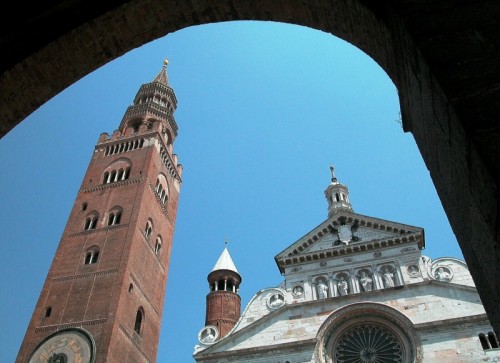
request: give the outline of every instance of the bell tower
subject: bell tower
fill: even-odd
[[[174,143],[178,129],[173,114],[177,106],[176,96],[168,81],[166,61],[153,81],[142,85],[124,115],[118,129],[111,135],[104,133],[100,135],[47,276],[16,360],[20,363],[65,363],[156,362],[157,351],[181,182],[182,168],[174,151]]]
[[[226,241],[226,246],[217,261],[212,270],[207,277],[209,285],[209,292],[206,297],[206,308],[205,327],[199,332],[199,341],[203,344],[210,344],[223,337],[234,327],[241,315],[241,298],[238,293],[242,279],[229,253]]]

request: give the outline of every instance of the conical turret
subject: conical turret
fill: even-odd
[[[216,330],[215,340],[222,338],[231,330],[238,320],[240,316],[241,304],[241,299],[238,293],[242,279],[229,253],[226,241],[226,245],[220,256],[207,278],[209,283],[210,291],[206,298],[206,310],[205,329],[208,334],[211,330]],[[203,341],[201,336],[200,341],[207,344],[207,341]]]

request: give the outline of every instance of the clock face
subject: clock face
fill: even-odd
[[[94,363],[94,346],[93,341],[89,334],[80,329],[66,329],[53,334],[43,341],[35,350],[27,363],[70,363],[74,362],[85,363]]]
[[[352,234],[351,229],[349,225],[341,225],[338,229],[338,236],[339,240],[347,244],[349,242],[352,240]]]

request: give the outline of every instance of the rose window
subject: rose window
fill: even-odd
[[[334,361],[340,363],[404,363],[404,354],[401,342],[395,334],[386,328],[378,325],[359,325],[349,329],[342,333],[334,350]]]

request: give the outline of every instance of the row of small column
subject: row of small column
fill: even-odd
[[[119,153],[137,149],[142,147],[144,142],[144,139],[136,139],[136,140],[124,142],[119,144],[116,144],[111,146],[107,146],[105,152],[105,156]]]
[[[210,286],[210,290],[213,291],[232,291],[233,293],[237,293],[237,288],[236,284],[235,284],[230,281],[229,280],[229,285],[227,279],[223,279],[225,280],[220,280],[216,281]]]
[[[105,184],[112,183],[128,179],[130,171],[130,168],[122,169],[122,168],[117,171],[115,170],[110,171],[112,172],[106,171],[104,174],[103,179],[103,183]]]

